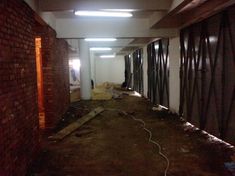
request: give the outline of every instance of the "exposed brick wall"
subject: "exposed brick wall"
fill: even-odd
[[[58,122],[58,117],[61,117],[61,114],[64,114],[66,110],[67,110],[70,103],[70,99],[69,92],[70,91],[69,84],[69,74],[68,55],[68,45],[66,41],[62,39],[57,39],[56,42],[55,54],[54,63],[54,85],[54,104],[56,108],[54,122]]]
[[[46,128],[53,128],[60,118],[63,113],[67,110],[70,101],[69,98],[69,81],[68,50],[68,45],[65,41],[61,39],[57,39],[55,31],[48,26],[43,27],[37,27],[37,33],[42,39],[42,63],[43,69],[44,91],[44,97],[45,113],[46,117],[45,120],[46,124]]]
[[[21,0],[0,0],[0,176],[24,176],[28,167],[40,150],[39,137],[37,90],[35,48],[35,36],[39,35],[34,17],[34,13],[26,3]],[[43,37],[45,39],[43,42],[43,64],[45,97],[46,119],[46,125],[52,127],[65,111],[69,103],[69,91],[67,55],[67,45],[64,41],[57,39],[54,31],[48,27],[44,27],[46,30]]]
[[[1,0],[0,3],[0,176],[23,176],[31,162],[34,158],[38,151],[39,141],[38,121],[37,98],[36,70],[35,61],[35,48],[33,28],[35,24],[33,16],[33,12],[25,3],[20,0]]]

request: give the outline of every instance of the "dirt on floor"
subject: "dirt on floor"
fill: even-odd
[[[53,142],[46,139],[43,142],[43,151],[41,155],[31,168],[28,175],[43,176],[163,176],[167,165],[166,160],[158,154],[158,147],[148,142],[149,134],[144,131],[141,123],[132,119],[129,115],[125,115],[116,111],[105,111],[60,142]],[[143,98],[124,95],[122,99],[103,101],[80,101],[72,104],[68,113],[63,118],[56,129],[58,131],[68,124],[100,105],[106,109],[110,108],[119,109],[127,112],[138,118],[143,119],[146,123],[146,127],[152,131],[153,139],[162,146],[162,152],[166,155],[170,162],[170,166],[167,175],[170,176],[228,176],[231,174],[224,168],[224,163],[232,161],[230,157],[234,150],[222,143],[208,140],[208,135],[204,134],[199,130],[196,130],[189,127],[185,127],[185,123],[177,116],[166,113],[152,111],[152,104]]]

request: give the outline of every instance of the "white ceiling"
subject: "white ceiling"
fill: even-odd
[[[164,20],[176,14],[191,8],[195,8],[200,5],[206,2],[206,0],[38,0],[39,6],[40,11],[44,20],[56,30],[58,38],[64,38],[68,40],[73,48],[77,48],[78,39],[91,38],[103,38],[114,37],[118,39],[118,41],[105,43],[100,42],[90,43],[90,47],[112,47],[116,53],[128,54],[137,48],[143,46],[157,38],[172,37],[178,35],[178,28],[159,28],[157,24],[162,23],[167,26],[171,26],[171,21]],[[123,19],[119,18],[105,18],[83,17],[74,16],[74,10],[103,10],[105,9],[132,9],[134,10],[132,18],[127,18]],[[24,0],[29,2],[30,0]],[[37,0],[31,0],[36,2]],[[181,20],[179,17],[177,20]]]
[[[114,37],[118,39],[116,42],[98,42],[90,43],[90,47],[112,47],[114,53],[125,53],[132,52],[132,50],[143,46],[154,38],[173,36],[177,34],[177,30],[173,29],[172,30],[166,29],[151,29],[151,25],[154,21],[156,16],[160,19],[172,6],[172,0],[40,0],[40,9],[43,13],[48,14],[50,13],[50,17],[44,18],[51,24],[54,22],[49,22],[53,17],[56,22],[54,26],[57,32],[59,38],[69,39],[68,41],[73,48],[77,48],[77,39],[89,38],[90,37],[94,38]],[[129,19],[111,18],[78,17],[74,15],[74,10],[100,10],[103,9],[134,9],[133,17]],[[179,3],[184,0],[176,0],[175,4]],[[138,41],[137,43],[132,41]],[[138,40],[143,39],[145,40]]]
[[[92,47],[109,47],[113,49],[110,51],[93,51],[94,53],[99,55],[104,54],[118,54],[123,48],[127,46],[135,40],[133,39],[117,39],[117,41],[113,42],[89,42],[88,41],[90,49]],[[79,40],[81,39],[66,39],[72,51],[73,52],[78,51],[79,45]]]
[[[40,7],[42,11],[54,11],[69,10],[73,10],[77,9],[81,10],[90,10],[109,9],[128,9],[149,10],[167,10],[171,7],[172,1],[173,0],[40,0]]]

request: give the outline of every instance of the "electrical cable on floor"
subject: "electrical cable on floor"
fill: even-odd
[[[164,172],[164,176],[167,176],[168,169],[169,169],[170,162],[166,155],[165,156],[162,152],[162,148],[160,144],[153,140],[152,139],[152,132],[148,129],[146,128],[146,124],[142,119],[134,118],[136,117],[132,115],[127,113],[127,112],[117,109],[106,109],[104,110],[112,111],[116,111],[122,113],[126,116],[128,116],[132,117],[132,119],[139,122],[143,124],[143,128],[149,135],[148,141],[153,144],[157,146],[159,150],[158,149],[158,154],[166,160],[167,166]]]

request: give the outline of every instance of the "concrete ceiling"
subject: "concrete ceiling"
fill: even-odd
[[[55,11],[80,9],[81,10],[91,10],[110,9],[129,9],[150,10],[168,10],[172,4],[172,0],[97,0],[65,0],[40,0],[40,7],[42,11]]]
[[[59,38],[64,38],[68,40],[72,48],[76,48],[78,39],[88,38],[90,37],[95,38],[114,37],[118,39],[116,42],[104,42],[106,43],[99,42],[89,43],[91,47],[112,47],[114,52],[118,54],[131,52],[136,49],[143,46],[155,38],[173,36],[177,34],[177,29],[150,29],[150,19],[154,16],[159,16],[160,19],[164,13],[165,15],[172,6],[172,0],[98,0],[48,0],[40,0],[39,3],[43,18],[56,29]],[[74,16],[74,10],[102,10],[104,9],[133,9],[133,17],[128,19],[114,18],[105,18],[83,17]],[[52,25],[51,19],[55,19],[56,23]]]
[[[88,38],[114,37],[118,39],[116,42],[100,43],[96,42],[89,45],[92,47],[112,47],[117,54],[127,54],[138,48],[143,46],[157,38],[170,37],[178,35],[178,29],[185,24],[190,24],[186,17],[190,17],[190,11],[195,11],[193,15],[197,16],[197,7],[200,7],[206,4],[204,9],[211,7],[215,4],[222,8],[222,4],[233,2],[235,0],[39,0],[39,7],[41,15],[45,21],[53,27],[57,32],[59,38],[69,39],[71,47],[77,47],[72,43],[77,43],[78,39]],[[102,10],[104,9],[132,9],[134,10],[132,18],[127,18],[123,19],[119,18],[105,18],[83,17],[74,16],[74,10]],[[200,18],[201,14],[196,18]],[[209,15],[207,11],[207,16]]]

